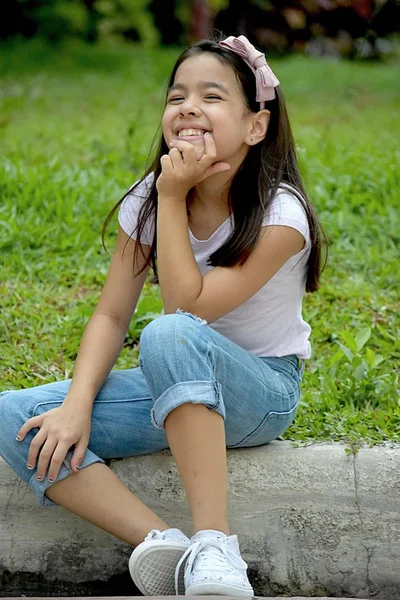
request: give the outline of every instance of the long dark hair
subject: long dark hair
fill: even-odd
[[[313,292],[318,289],[320,275],[326,263],[327,239],[316,214],[307,196],[298,167],[294,141],[282,92],[279,85],[276,89],[276,98],[265,103],[265,108],[270,111],[270,119],[265,139],[250,148],[242,164],[232,179],[228,200],[234,223],[233,231],[225,243],[210,256],[208,263],[213,266],[231,266],[245,263],[258,241],[264,216],[279,188],[286,183],[301,203],[306,213],[310,232],[311,248],[307,266],[306,291]],[[253,112],[257,112],[261,109],[256,99],[256,87],[254,74],[248,66],[238,55],[220,46],[216,40],[202,40],[184,51],[179,57],[172,71],[167,90],[173,84],[177,70],[186,59],[208,52],[233,70],[243,93],[248,109]],[[143,181],[149,174],[154,173],[154,178],[149,187],[149,193],[140,210],[134,238],[139,241],[149,218],[156,222],[157,212],[157,198],[156,181],[161,172],[160,157],[168,153],[169,149],[161,133],[155,157],[142,177],[128,193]],[[157,279],[156,252],[156,227],[149,256],[141,272],[150,264]],[[103,242],[105,232],[114,214],[126,196],[115,205],[106,220],[103,229]],[[141,245],[137,243],[133,262],[137,262],[139,247],[144,257]]]

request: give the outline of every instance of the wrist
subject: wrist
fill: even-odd
[[[86,412],[90,415],[93,409],[94,397],[86,393],[74,393],[68,392],[63,402],[63,406],[67,408],[73,408],[78,410],[81,412]]]
[[[186,201],[187,193],[189,192],[184,192],[180,191],[179,193],[173,194],[159,193],[158,196],[158,201],[159,203],[168,204],[185,205],[186,207]]]

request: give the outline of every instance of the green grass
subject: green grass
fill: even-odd
[[[109,257],[101,248],[100,233],[106,213],[144,169],[153,135],[157,131],[166,79],[179,49],[149,51],[137,46],[104,45],[93,48],[71,43],[55,51],[37,42],[3,46],[0,50],[2,84],[0,128],[1,133],[0,268],[0,390],[27,387],[64,378],[71,373],[82,331],[95,305],[108,267]],[[330,258],[320,292],[305,298],[304,313],[312,326],[313,355],[305,374],[302,403],[295,421],[284,437],[298,442],[318,439],[345,440],[353,446],[361,441],[372,444],[387,440],[400,441],[399,369],[400,361],[399,244],[400,238],[399,197],[400,81],[396,74],[399,64],[354,63],[316,60],[295,56],[272,62],[285,91],[297,143],[302,170],[310,194],[331,239]],[[161,308],[157,289],[148,282],[116,367],[123,368],[137,364],[137,341],[143,325]],[[108,235],[111,247],[116,232],[113,228]]]

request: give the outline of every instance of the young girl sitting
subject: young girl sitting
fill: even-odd
[[[303,292],[317,290],[321,266],[322,232],[305,192],[298,169],[293,139],[279,82],[265,62],[265,57],[242,36],[219,41],[203,40],[182,53],[172,71],[162,122],[162,135],[154,163],[120,203],[118,237],[108,276],[99,303],[83,335],[73,379],[0,395],[0,453],[21,478],[29,484],[43,505],[58,504],[136,547],[128,564],[134,581],[144,595],[170,595],[176,592],[188,595],[253,595],[236,536],[230,534],[227,511],[227,448],[259,446],[279,437],[292,423],[298,406],[304,362],[310,355],[310,327],[301,317]],[[170,447],[187,493],[195,530],[191,539],[159,518],[124,486],[103,460],[149,453]],[[140,367],[124,371],[112,371],[151,264],[158,276],[165,314],[145,327],[140,340]]]

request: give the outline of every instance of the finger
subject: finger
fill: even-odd
[[[160,162],[163,172],[165,169],[172,168],[172,165],[171,160],[169,154],[167,154],[162,156],[161,155]]]
[[[55,439],[51,439],[51,441],[48,437],[40,452],[38,465],[36,477],[39,481],[43,481],[46,475],[47,470],[57,444]]]
[[[83,461],[85,456],[88,444],[88,439],[83,438],[75,445],[75,449],[71,461],[71,470],[75,470],[79,469],[80,465]]]
[[[174,143],[174,148],[176,148],[180,151],[182,158],[183,163],[187,165],[194,165],[197,161],[196,153],[196,149],[193,144],[186,142],[182,141],[178,141]]]
[[[62,443],[58,443],[52,455],[49,470],[48,477],[49,481],[53,482],[57,479],[62,464],[70,448],[69,444]]]
[[[171,148],[173,148],[177,147],[181,149],[188,148],[193,148],[194,146],[193,144],[187,141],[183,140],[171,140],[170,144]]]
[[[179,149],[177,148],[172,148],[169,153],[169,155],[173,169],[176,170],[181,168],[183,164],[183,161],[181,153]]]
[[[27,467],[31,470],[35,468],[37,460],[37,457],[41,449],[47,438],[47,433],[41,429],[34,437],[30,445],[27,460]]]
[[[201,181],[215,174],[225,172],[230,170],[230,165],[227,163],[221,162],[217,162],[219,163],[214,163],[214,164],[207,168],[203,176],[200,180]]]
[[[41,427],[43,420],[44,415],[40,415],[27,420],[25,423],[18,432],[16,437],[17,441],[23,441],[28,432],[32,429],[35,428]]]
[[[212,162],[213,162],[216,157],[216,149],[215,142],[213,136],[210,132],[205,132],[204,137],[205,153],[203,158],[207,157],[206,156],[210,158]]]

